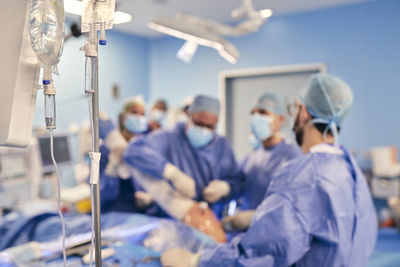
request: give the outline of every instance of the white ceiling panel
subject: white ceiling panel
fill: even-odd
[[[125,11],[133,15],[133,20],[129,23],[114,26],[118,30],[142,36],[151,37],[155,37],[160,36],[160,34],[147,28],[147,24],[152,18],[162,15],[172,16],[180,12],[184,12],[226,23],[235,21],[230,16],[231,11],[241,5],[242,0],[117,0],[117,10]],[[258,9],[263,9],[268,8],[273,10],[275,14],[281,14],[306,11],[327,8],[342,5],[370,1],[368,0],[253,0],[254,6]]]

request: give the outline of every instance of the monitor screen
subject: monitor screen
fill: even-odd
[[[61,136],[54,136],[54,154],[56,162],[61,165],[70,164],[72,160],[71,159],[68,142],[68,136],[65,135]],[[51,157],[50,146],[50,137],[40,137],[39,140],[41,154],[42,164],[44,170],[53,170],[53,165]]]
[[[26,176],[27,172],[27,168],[28,168],[26,160],[26,155],[22,153],[17,153],[13,154],[9,153],[11,154],[0,155],[1,172],[0,177],[1,177],[6,180],[9,179],[19,178],[23,178]]]

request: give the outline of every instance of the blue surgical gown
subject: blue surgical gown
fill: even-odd
[[[297,145],[291,144],[285,141],[283,141],[273,147],[265,148],[261,148],[250,153],[243,160],[240,167],[243,177],[241,200],[241,210],[255,210],[264,198],[269,179],[281,169],[287,162],[300,155],[303,154]]]
[[[172,129],[164,129],[156,131],[131,143],[124,156],[126,162],[132,166],[147,174],[159,179],[163,178],[163,172],[166,164],[170,163],[176,166],[182,171],[194,179],[196,184],[196,196],[194,199],[198,201],[203,201],[203,191],[208,184],[213,180],[220,179],[229,183],[231,187],[231,195],[235,194],[239,189],[239,168],[231,148],[228,142],[225,138],[215,135],[211,143],[200,149],[192,147],[185,133],[185,124],[179,123]],[[226,199],[230,199],[229,195]]]
[[[299,157],[288,163],[277,176],[272,178],[265,198],[257,209],[250,227],[247,232],[239,235],[228,244],[220,245],[212,249],[203,251],[200,260],[200,266],[264,266],[366,266],[375,245],[377,234],[377,220],[370,193],[365,177],[348,152],[342,149],[345,153],[341,155],[328,153],[312,153]]]
[[[113,211],[128,212],[137,212],[138,210],[135,204],[134,195],[135,190],[133,185],[131,179],[123,179],[120,177],[111,177],[105,173],[105,169],[108,163],[108,158],[110,151],[104,144],[100,148],[101,155],[100,164],[100,191],[101,207],[103,212]]]
[[[162,217],[167,217],[166,213],[155,203],[153,203],[149,206],[145,208],[138,208],[135,203],[134,193],[137,191],[145,191],[130,177],[124,180],[120,177],[111,177],[104,172],[108,162],[109,150],[104,144],[100,148],[101,155],[100,166],[100,190],[101,208],[102,212],[121,212],[142,213],[153,216]]]

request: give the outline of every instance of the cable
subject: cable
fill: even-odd
[[[63,257],[63,266],[66,267],[66,252],[65,239],[66,235],[65,224],[64,218],[61,209],[61,182],[59,170],[57,163],[54,156],[54,146],[53,129],[49,129],[50,131],[50,144],[51,158],[56,171],[57,181],[57,193],[58,209],[58,213],[61,220],[62,228],[62,237]]]

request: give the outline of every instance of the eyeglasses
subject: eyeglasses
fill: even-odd
[[[205,124],[201,122],[197,121],[195,121],[192,119],[193,124],[199,127],[207,128],[208,129],[214,131],[215,127],[215,125],[211,125]]]
[[[215,127],[215,125],[206,124],[200,121],[195,120],[192,118],[191,117],[191,122],[196,126],[209,129],[213,131],[214,131]]]

